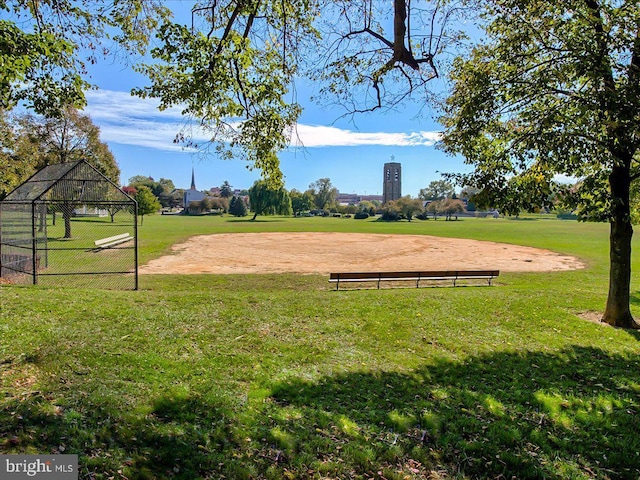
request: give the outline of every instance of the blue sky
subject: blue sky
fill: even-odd
[[[393,160],[402,164],[402,194],[414,196],[430,182],[441,178],[439,172],[457,172],[467,170],[461,159],[447,156],[435,147],[440,127],[433,118],[429,106],[423,109],[418,99],[400,112],[366,114],[339,119],[345,112],[338,108],[326,108],[309,100],[319,87],[302,80],[296,84],[297,101],[305,107],[296,129],[303,147],[293,142],[291,147],[279,155],[287,189],[306,190],[311,182],[327,176],[336,188],[342,193],[382,194],[382,175],[384,163]],[[130,177],[138,175],[172,179],[178,188],[188,188],[191,180],[191,168],[195,169],[197,189],[210,189],[227,181],[235,188],[249,188],[260,176],[259,171],[250,171],[243,160],[220,160],[213,151],[207,155],[187,151],[172,142],[175,136],[185,124],[178,107],[160,113],[156,100],[130,96],[131,88],[148,85],[147,79],[126,66],[104,61],[91,68],[91,80],[99,89],[87,92],[88,105],[84,110],[101,129],[101,136],[114,154],[121,170],[121,182],[125,185]],[[444,89],[443,84],[434,83],[434,89]],[[421,109],[424,114],[415,117]]]

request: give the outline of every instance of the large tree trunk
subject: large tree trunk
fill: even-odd
[[[64,238],[67,239],[71,238],[72,234],[71,229],[71,220],[73,209],[73,205],[63,204],[62,206],[64,222],[65,230]]]
[[[602,318],[603,322],[619,327],[628,328],[640,328],[633,318],[629,309],[630,297],[631,263],[631,243],[633,232],[630,215],[629,200],[630,178],[628,169],[624,167],[614,167],[610,176],[610,183],[613,200],[613,213],[610,225],[610,272],[608,297],[605,311]]]

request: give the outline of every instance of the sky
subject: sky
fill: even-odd
[[[417,102],[408,104],[404,110],[390,113],[375,112],[342,119],[345,111],[320,105],[310,100],[320,87],[302,79],[295,86],[297,100],[304,108],[296,129],[299,139],[279,155],[286,188],[304,191],[316,180],[327,177],[341,193],[355,193],[365,195],[382,195],[383,163],[394,161],[402,164],[402,194],[415,196],[432,181],[441,179],[440,172],[459,172],[468,170],[461,159],[447,156],[435,147],[441,127],[433,118],[433,109]],[[195,173],[196,187],[201,190],[217,187],[227,181],[236,189],[249,188],[260,176],[260,171],[247,169],[247,163],[241,160],[221,160],[213,149],[207,155],[187,150],[173,143],[175,136],[186,125],[178,107],[159,112],[155,99],[142,99],[130,95],[131,88],[149,85],[148,80],[129,67],[106,60],[90,68],[90,81],[99,88],[86,93],[87,107],[83,110],[101,130],[101,139],[108,144],[120,167],[122,184],[126,186],[129,178],[138,175],[171,179],[177,188],[190,188],[192,167]],[[444,85],[433,84],[436,90]]]

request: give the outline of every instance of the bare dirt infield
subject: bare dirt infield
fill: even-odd
[[[185,242],[171,246],[174,253],[150,261],[139,269],[140,274],[230,274],[275,273],[324,274],[340,271],[460,270],[465,269],[496,269],[506,272],[560,271],[584,268],[584,264],[574,257],[536,248],[492,242],[417,235],[339,233],[242,233],[193,236]]]

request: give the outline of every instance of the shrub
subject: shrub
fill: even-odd
[[[367,212],[361,211],[356,213],[355,212],[354,219],[366,219],[370,216],[369,215]]]
[[[392,210],[387,210],[385,211],[384,211],[382,216],[382,220],[387,221],[397,221],[401,219],[402,217],[400,213],[396,211]]]

